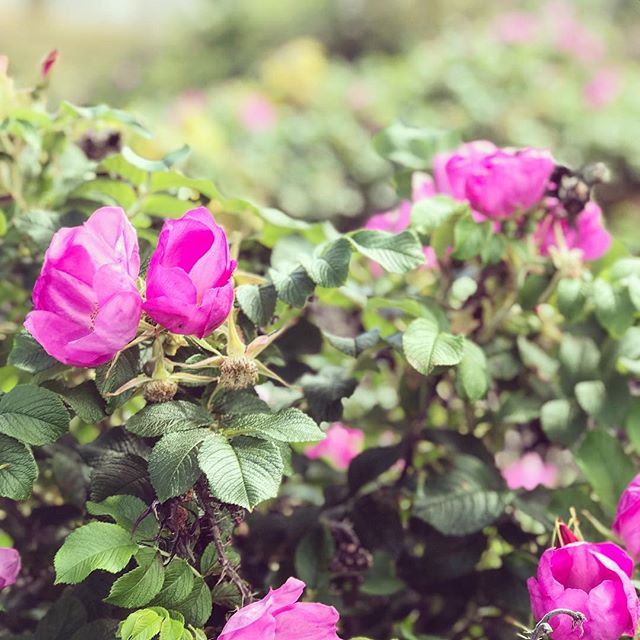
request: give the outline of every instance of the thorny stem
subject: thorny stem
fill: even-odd
[[[251,602],[253,598],[252,593],[246,582],[239,574],[231,562],[227,557],[218,520],[218,514],[206,485],[200,481],[196,485],[195,489],[210,525],[213,541],[222,570],[218,582],[219,583],[227,577],[237,588],[241,596],[241,606],[244,606],[245,602]]]
[[[572,618],[572,629],[580,628],[583,632],[582,626],[586,619],[583,613],[563,608],[558,608],[547,613],[536,625],[533,630],[522,635],[525,640],[547,640],[551,638],[551,634],[553,630],[549,622],[554,617],[561,615],[566,615]]]

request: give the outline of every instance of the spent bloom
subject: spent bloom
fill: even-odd
[[[66,364],[82,367],[95,367],[109,360],[135,336],[141,312],[142,301],[136,285],[140,264],[138,243],[135,231],[121,208],[104,207],[94,212],[82,226],[71,228],[62,228],[55,233],[47,250],[41,272],[33,291],[33,310],[26,316],[25,327],[52,357]]]
[[[574,626],[569,616],[557,616],[551,620],[554,640],[618,640],[621,635],[634,636],[640,612],[640,604],[632,581],[633,561],[621,548],[611,542],[597,543],[578,541],[560,547],[546,550],[540,559],[536,578],[529,578],[528,585],[534,618],[538,620],[553,609],[564,608],[584,614],[586,618],[583,628]]]
[[[217,640],[340,640],[335,629],[340,615],[333,607],[317,603],[298,603],[306,584],[296,578],[290,578],[279,588],[271,591],[262,599],[244,607],[231,616]]]
[[[622,494],[618,503],[615,518],[612,527],[613,531],[624,543],[627,550],[636,561],[640,561],[640,474],[631,481]]]
[[[541,221],[534,234],[534,239],[539,248],[541,255],[547,256],[551,247],[580,250],[583,260],[592,261],[601,258],[608,250],[612,241],[611,235],[604,226],[602,212],[599,206],[591,200],[571,224],[566,218],[559,217],[552,212]]]
[[[147,275],[146,298],[144,309],[151,318],[174,333],[204,337],[223,323],[231,311],[234,295],[231,277],[236,265],[235,261],[230,259],[228,242],[224,231],[214,220],[211,213],[204,206],[189,211],[179,219],[166,221],[160,233],[158,245],[151,258]]]
[[[0,589],[13,585],[21,569],[21,558],[19,553],[16,549],[10,548],[0,548]]]
[[[458,200],[468,202],[477,220],[502,220],[527,211],[542,201],[555,164],[549,151],[527,148],[521,149],[499,148],[489,141],[475,141],[463,145],[452,153],[440,153],[434,158],[433,169],[437,191],[449,195]]]
[[[526,453],[519,459],[511,463],[502,470],[502,474],[509,488],[513,490],[522,488],[529,491],[534,489],[540,485],[550,488],[557,486],[558,478],[558,468],[554,465],[545,462],[538,452],[531,451]]]
[[[363,450],[364,444],[364,433],[359,429],[348,427],[339,422],[335,422],[327,430],[325,439],[316,444],[305,449],[305,454],[308,458],[313,459],[323,458],[329,461],[338,469],[346,469],[354,458]]]

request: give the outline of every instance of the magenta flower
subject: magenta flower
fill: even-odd
[[[333,607],[317,603],[298,603],[305,586],[304,582],[290,577],[280,588],[271,591],[262,599],[244,607],[231,616],[217,640],[340,640],[335,629],[340,615]]]
[[[528,586],[534,617],[538,621],[548,612],[557,608],[564,608],[583,613],[586,617],[584,632],[579,628],[572,628],[571,618],[564,615],[555,616],[550,623],[554,630],[553,635],[554,640],[616,640],[622,635],[634,636],[640,612],[640,604],[631,580],[633,561],[621,548],[610,542],[600,543],[574,542],[565,546],[546,550],[540,559],[536,578],[529,578]]]
[[[19,552],[15,549],[11,548],[0,548],[0,589],[10,586],[14,584],[21,569],[21,560]]]
[[[109,360],[135,336],[141,312],[142,301],[136,285],[140,264],[136,233],[121,208],[106,207],[96,210],[81,227],[63,228],[56,232],[45,255],[44,263],[33,292],[34,310],[27,315],[25,327],[51,356],[63,363],[80,367],[95,367]]]
[[[534,234],[534,239],[539,248],[541,255],[547,256],[550,248],[564,245],[568,249],[574,249],[581,250],[584,261],[592,261],[601,258],[608,250],[612,241],[611,236],[604,226],[601,208],[592,200],[577,217],[573,225],[567,220],[551,213],[542,220]]]
[[[304,453],[308,458],[313,459],[323,458],[329,461],[338,469],[346,469],[352,460],[363,450],[364,444],[364,433],[359,429],[347,427],[339,422],[335,422],[327,430],[325,439],[316,444],[306,448]]]
[[[224,230],[217,225],[208,209],[202,207],[189,211],[179,219],[166,221],[160,234],[158,245],[151,258],[147,278],[145,310],[151,318],[174,333],[204,337],[223,323],[231,311],[234,295],[231,277],[236,265],[235,261],[230,259],[228,242]]]
[[[550,488],[557,486],[558,476],[558,468],[554,465],[545,463],[541,456],[536,452],[531,451],[525,454],[519,459],[505,467],[502,471],[502,475],[510,489],[515,490],[520,488],[530,491],[541,485]]]
[[[618,503],[615,518],[612,527],[613,531],[624,543],[627,550],[636,562],[640,562],[640,474],[631,481],[622,494]]]
[[[436,185],[438,192],[448,194],[459,201],[467,201],[475,213],[474,217],[480,221],[485,219],[500,220],[525,212],[539,203],[543,199],[549,179],[555,164],[549,152],[530,148],[522,149],[497,148],[489,141],[476,141],[460,146],[458,150],[450,154],[438,154],[434,159],[433,168]]]

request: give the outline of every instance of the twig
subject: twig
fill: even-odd
[[[236,586],[241,596],[241,606],[244,606],[245,602],[251,602],[253,598],[252,593],[246,582],[240,575],[227,556],[226,553],[218,520],[218,514],[212,498],[206,485],[200,480],[196,485],[195,489],[201,503],[210,526],[213,541],[222,570],[219,577],[218,584],[223,581],[226,577]]]

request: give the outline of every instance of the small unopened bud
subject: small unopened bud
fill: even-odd
[[[584,269],[583,252],[578,249],[558,249],[550,246],[549,251],[553,263],[556,268],[560,272],[562,276],[570,278],[579,278]]]
[[[259,376],[259,372],[255,361],[249,358],[242,356],[233,358],[225,358],[220,365],[220,384],[224,387],[231,390],[241,390],[253,386],[258,382]]]
[[[158,380],[152,380],[146,383],[144,387],[143,394],[146,401],[150,403],[160,403],[167,402],[173,399],[178,390],[178,386],[176,382],[168,379],[162,379]]]

